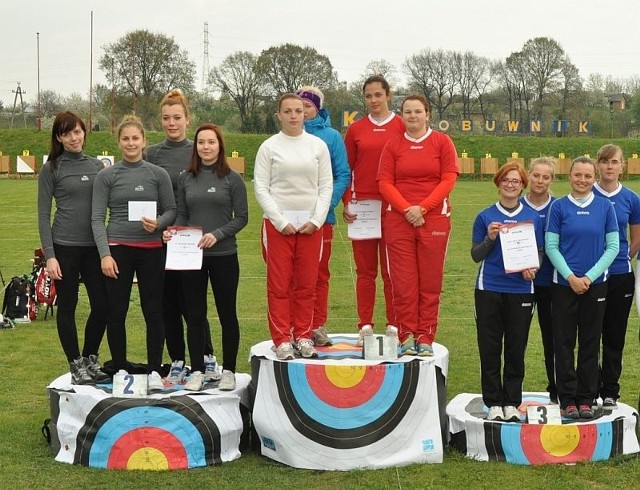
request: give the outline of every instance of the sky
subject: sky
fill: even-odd
[[[329,58],[341,81],[352,82],[360,77],[370,61],[383,59],[397,67],[397,79],[403,83],[402,64],[406,58],[427,48],[472,52],[493,60],[503,60],[513,52],[519,51],[527,40],[537,37],[550,37],[558,41],[585,79],[591,72],[622,79],[640,73],[640,31],[635,24],[638,8],[634,0],[611,0],[605,3],[576,0],[540,0],[521,2],[510,0],[450,0],[442,3],[429,0],[325,0],[320,3],[301,0],[165,0],[52,2],[48,0],[28,0],[24,2],[3,1],[0,10],[2,22],[0,46],[0,99],[9,110],[13,106],[19,81],[25,103],[36,100],[39,80],[40,90],[51,90],[64,96],[75,93],[88,97],[91,76],[94,84],[107,82],[97,63],[105,45],[115,42],[128,32],[144,29],[172,37],[197,65],[196,86],[200,91],[205,57],[205,21],[208,25],[208,64],[211,69],[235,51],[249,51],[259,55],[262,50],[286,43],[310,46]]]

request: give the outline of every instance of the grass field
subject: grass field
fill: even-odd
[[[446,450],[444,463],[440,465],[417,465],[373,471],[321,472],[299,470],[278,465],[255,453],[244,454],[239,460],[216,467],[177,472],[107,471],[56,463],[40,433],[41,422],[51,414],[45,388],[52,379],[67,371],[53,320],[47,319],[0,332],[0,371],[4,380],[0,385],[0,484],[17,488],[58,488],[66,486],[77,488],[194,488],[206,486],[220,488],[464,488],[468,487],[505,488],[520,484],[529,488],[566,488],[635,487],[640,477],[640,460],[636,455],[605,462],[579,464],[572,466],[522,467],[499,463],[483,463],[470,460],[453,450]],[[462,392],[479,393],[479,364],[473,315],[473,291],[476,268],[469,255],[472,222],[478,211],[496,200],[496,189],[489,181],[460,181],[453,194],[453,229],[448,254],[439,332],[436,340],[450,350],[448,389],[449,399]],[[37,180],[26,179],[0,179],[0,268],[5,278],[30,271],[33,251],[39,244],[35,203]],[[267,338],[265,276],[259,241],[260,212],[253,196],[252,186],[249,182],[250,218],[248,227],[239,235],[241,272],[239,310],[242,335],[238,371],[249,372],[248,354],[250,346]],[[336,229],[333,247],[329,326],[332,332],[352,332],[356,324],[353,262],[344,224],[340,223]],[[640,352],[638,340],[638,316],[634,305],[631,313],[622,380],[622,402],[636,407],[640,385]],[[525,390],[542,391],[546,385],[539,332],[534,319],[527,352]],[[145,361],[144,328],[138,302],[134,296],[129,314],[128,329],[130,358],[134,361]],[[220,334],[212,304],[210,314],[215,346],[220,346]],[[80,303],[78,324],[85,324],[87,301],[83,292]],[[554,184],[554,193],[561,196],[569,190],[565,181]],[[110,358],[105,339],[101,349],[102,361]],[[382,309],[377,308],[377,323],[384,324]],[[640,180],[628,183],[635,191],[640,191]]]

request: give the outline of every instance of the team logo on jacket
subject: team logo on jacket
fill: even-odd
[[[81,181],[89,181],[89,177],[85,175],[84,174],[81,178]]]
[[[206,191],[210,193],[216,192],[216,188],[215,187],[211,187]]]
[[[135,191],[138,192],[142,192],[144,191],[144,187],[143,185],[139,185],[135,187]]]

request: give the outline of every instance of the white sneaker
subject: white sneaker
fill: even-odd
[[[297,343],[297,349],[302,358],[317,358],[318,354],[315,348],[312,340],[308,339],[300,339]]]
[[[372,325],[368,324],[362,326],[359,331],[359,337],[357,341],[357,345],[359,346],[363,346],[364,344],[364,337],[367,336],[372,336],[373,334],[373,329]]]
[[[236,389],[236,384],[235,373],[228,370],[223,370],[221,379],[219,384],[218,389],[222,391],[232,391]]]
[[[493,406],[489,408],[488,414],[486,418],[486,420],[493,421],[504,421],[504,415],[502,407],[498,406]]]
[[[518,422],[521,420],[520,417],[520,413],[516,406],[505,406],[503,410],[504,414],[504,420],[507,422]]]
[[[170,369],[169,374],[166,379],[167,382],[174,385],[178,384],[182,384],[185,378],[187,371],[184,365],[184,361],[180,360],[176,360],[172,362]]]
[[[184,389],[192,391],[200,391],[202,388],[204,379],[204,375],[199,371],[195,371],[191,373]]]
[[[276,352],[276,356],[278,360],[290,360],[294,359],[294,351],[291,342],[283,342],[277,347]]]
[[[205,355],[204,360],[205,371],[204,372],[204,382],[213,381],[217,381],[221,379],[221,375],[219,367],[217,363],[216,356],[209,355]]]
[[[157,371],[152,371],[152,373],[148,375],[148,391],[153,392],[164,391],[164,384],[160,375]]]
[[[394,337],[396,339],[396,343],[399,344],[398,332],[398,328],[396,326],[392,325],[388,325],[386,328],[385,335],[390,337]]]

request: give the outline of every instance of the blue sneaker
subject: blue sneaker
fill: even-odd
[[[401,343],[400,348],[400,356],[405,355],[416,355],[418,352],[415,345],[415,341],[413,335],[409,334],[405,341]]]
[[[430,357],[434,355],[434,351],[432,346],[431,344],[423,343],[419,343],[417,346],[417,355],[423,357]]]

